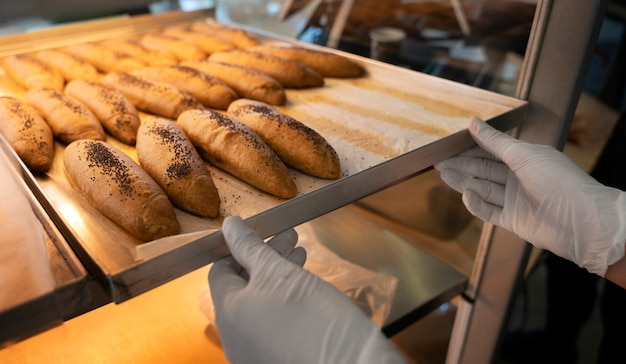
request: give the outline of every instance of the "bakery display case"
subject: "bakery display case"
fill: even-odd
[[[325,79],[324,87],[286,90],[288,103],[278,109],[308,123],[333,145],[341,159],[341,176],[336,180],[325,180],[291,170],[299,190],[297,196],[286,201],[256,190],[228,174],[210,166],[222,198],[221,216],[240,214],[262,237],[269,237],[285,229],[306,224],[315,231],[321,242],[339,255],[362,266],[399,277],[398,288],[382,331],[391,337],[450,300],[462,297],[448,355],[450,362],[460,362],[492,353],[496,345],[497,327],[504,318],[503,312],[488,312],[487,328],[475,328],[477,317],[484,313],[483,294],[490,294],[491,262],[499,259],[501,239],[516,240],[503,231],[475,222],[463,211],[455,198],[433,181],[432,164],[468,149],[473,145],[465,126],[467,118],[476,114],[501,130],[518,130],[520,138],[556,145],[562,144],[563,132],[571,116],[572,101],[581,90],[573,74],[584,67],[585,58],[559,71],[560,87],[571,86],[571,91],[543,97],[557,86],[545,80],[544,69],[553,67],[553,50],[545,50],[546,42],[567,25],[552,22],[555,13],[566,12],[573,18],[588,10],[540,1],[537,5],[528,48],[516,96],[510,96],[420,72],[338,48],[339,43],[311,42],[243,24],[235,24],[267,43],[288,43],[337,54],[363,64],[367,74],[354,79]],[[28,187],[49,237],[49,250],[58,285],[53,296],[41,298],[54,303],[28,302],[17,309],[29,312],[50,306],[51,317],[35,318],[32,332],[52,326],[109,303],[121,304],[186,275],[228,254],[220,230],[221,218],[207,219],[176,210],[182,229],[179,235],[148,242],[138,241],[86,203],[69,184],[62,167],[63,144],[56,142],[54,167],[47,173],[30,172],[2,139],[2,154],[17,161],[21,169],[16,172]],[[125,15],[58,25],[44,29],[4,36],[0,45],[0,56],[25,53],[77,43],[138,37],[166,27],[213,19],[213,9],[186,12],[175,11],[158,14]],[[379,192],[408,183],[416,176],[424,177],[415,196],[433,196],[433,201],[407,211],[402,204],[381,203]],[[420,241],[428,247],[456,240],[471,240],[471,262],[449,263],[434,250],[416,248],[412,241]],[[509,292],[527,257],[527,247],[520,242],[505,261],[514,261],[499,278],[497,284],[508,286],[499,293]],[[25,90],[0,72],[0,94],[24,98]],[[587,54],[590,38],[579,33],[578,37],[565,52]],[[418,229],[406,222],[414,216],[429,216],[432,211],[441,214]],[[108,141],[135,159],[136,150],[109,137]],[[23,338],[25,334],[7,329],[5,343]],[[477,331],[491,330],[480,345],[472,344]],[[7,322],[20,317],[12,311],[0,313],[0,321]],[[498,294],[498,309],[506,307],[508,298]],[[342,23],[340,10],[333,23]],[[451,206],[432,207],[450,201]],[[345,0],[338,9],[353,3]],[[592,9],[603,6],[592,1]],[[585,22],[594,30],[595,22]],[[141,112],[142,119],[151,116]]]

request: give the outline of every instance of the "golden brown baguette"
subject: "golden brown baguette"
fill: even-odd
[[[210,61],[237,65],[254,69],[271,77],[287,88],[296,88],[319,87],[324,86],[324,80],[322,76],[310,68],[299,62],[284,58],[243,49],[237,49],[233,50],[212,53],[208,59]]]
[[[220,198],[218,192],[211,175],[204,162],[189,139],[180,127],[172,120],[154,117],[144,121],[139,129],[136,148],[139,161],[144,170],[158,183],[175,205],[184,210],[205,217],[215,217],[219,216]]]
[[[117,39],[113,40],[104,40],[101,44],[108,48],[116,50],[125,55],[137,58],[148,66],[159,66],[174,65],[178,63],[178,62],[175,58],[168,54],[144,47],[136,39]]]
[[[106,136],[103,127],[98,119],[86,106],[75,99],[61,92],[51,89],[44,88],[31,90],[27,92],[26,99],[44,118],[50,126],[56,138],[65,143],[70,143],[79,139],[84,139],[105,140]]]
[[[173,86],[197,99],[206,107],[225,110],[231,102],[235,100],[239,97],[235,91],[217,78],[193,68],[182,66],[163,66],[159,67],[148,67],[130,72],[134,75],[146,78],[152,81],[165,83]]]
[[[129,56],[98,43],[81,43],[68,46],[62,49],[76,56],[93,65],[95,68],[104,73],[119,71],[127,71],[147,66],[146,64],[137,58]]]
[[[142,36],[139,41],[142,45],[148,48],[165,53],[176,59],[178,61],[206,59],[207,53],[202,50],[198,45],[169,35],[152,33],[149,33]]]
[[[295,46],[261,45],[250,49],[262,53],[282,57],[301,62],[324,77],[341,78],[353,78],[360,77],[364,74],[365,70],[363,66],[355,61],[337,54]]]
[[[46,50],[38,51],[35,55],[40,61],[46,64],[50,67],[58,70],[67,82],[80,79],[89,81],[98,82],[101,76],[97,69],[91,64],[71,54],[60,49],[48,49]]]
[[[36,171],[48,171],[52,165],[54,154],[54,136],[49,126],[36,110],[26,103],[16,98],[6,96],[0,98],[0,132],[29,169]]]
[[[139,240],[148,241],[179,233],[180,226],[175,214],[174,208],[167,196],[154,180],[135,162],[131,158],[112,146],[102,141],[80,140],[72,143],[67,146],[64,153],[64,165],[70,180],[84,195],[91,205]]]
[[[180,27],[168,27],[163,32],[163,34],[184,40],[188,42],[193,43],[200,47],[207,55],[216,52],[232,49],[237,47],[233,43],[219,36],[219,34],[212,34],[194,31]]]
[[[140,121],[136,108],[122,93],[115,89],[101,84],[83,80],[74,80],[67,84],[65,89],[65,93],[79,101],[89,108],[100,121],[106,131],[124,143],[131,145],[135,144]]]
[[[173,86],[163,83],[159,83],[127,73],[121,72],[113,72],[106,75],[102,80],[103,84],[118,90],[128,98],[135,107],[146,112],[172,119],[176,119],[180,113],[190,109],[201,109],[205,107],[196,99],[182,92]]]
[[[188,61],[180,63],[181,65],[199,70],[219,79],[234,90],[240,97],[262,101],[274,105],[284,105],[286,102],[286,94],[282,85],[272,78],[266,75],[252,69],[234,65],[205,61]]]
[[[280,112],[270,105],[257,101],[245,99],[239,99],[231,104],[228,109],[228,115],[248,126],[260,136],[272,149],[284,163],[303,172],[317,177],[329,179],[337,179],[340,175],[341,169],[339,157],[334,149],[323,136],[296,119]]]
[[[222,23],[220,23],[213,21],[206,21],[198,22],[192,23],[190,28],[191,30],[219,36],[235,45],[238,48],[246,48],[255,46],[260,44],[261,42],[255,35],[242,29],[235,28]]]
[[[65,84],[65,80],[59,71],[48,66],[33,55],[29,54],[19,54],[5,57],[0,60],[0,64],[4,69],[7,75],[18,84],[28,89],[48,88],[62,91]]]
[[[297,188],[289,170],[284,164],[259,136],[243,124],[223,114],[209,110],[191,110],[181,114],[176,123],[182,128],[192,142],[199,150],[200,154],[212,164],[259,189],[281,198],[292,198],[297,194]]]

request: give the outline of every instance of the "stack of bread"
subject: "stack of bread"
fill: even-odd
[[[212,21],[204,21],[161,29],[134,38],[77,44],[25,54],[8,56],[0,60],[4,73],[26,90],[25,97],[0,96],[0,132],[28,167],[35,173],[44,173],[52,167],[54,151],[63,153],[64,167],[71,182],[94,207],[139,240],[147,241],[179,233],[175,207],[205,218],[220,217],[220,196],[206,163],[224,171],[260,190],[281,199],[294,198],[298,192],[289,167],[319,178],[334,179],[340,178],[341,168],[338,155],[326,139],[302,121],[294,119],[275,108],[287,104],[286,88],[323,87],[325,77],[344,78],[361,77],[364,73],[363,65],[336,54],[290,45],[266,45],[251,33]],[[135,159],[107,142],[109,137],[135,148]]]

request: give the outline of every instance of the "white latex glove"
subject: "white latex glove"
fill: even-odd
[[[481,219],[509,230],[536,246],[550,251],[575,263],[593,273],[604,276],[607,267],[623,257],[626,238],[626,193],[600,184],[577,166],[562,153],[551,147],[522,142],[496,130],[479,119],[472,117],[467,128],[478,146],[460,155],[441,162],[435,166],[441,173],[442,179],[450,186],[463,194],[463,202],[471,213]]]
[[[405,362],[403,357],[382,334],[377,326],[346,296],[330,284],[301,268],[301,253],[298,249],[291,251],[296,243],[298,234],[292,229],[277,235],[267,244],[238,217],[226,217],[223,226],[223,234],[233,256],[214,262],[209,274],[209,284],[214,304],[217,327],[226,356],[232,363],[276,364],[283,363],[376,363]],[[279,249],[274,242],[277,238],[281,242]]]

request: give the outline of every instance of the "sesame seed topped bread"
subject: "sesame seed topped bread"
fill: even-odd
[[[280,112],[275,108],[267,104],[257,101],[245,99],[239,99],[231,104],[227,111],[228,115],[248,126],[260,136],[281,159],[286,164],[303,172],[320,178],[335,179],[340,176],[341,169],[339,157],[336,152],[323,136],[296,119]]]
[[[59,71],[50,67],[46,64],[30,54],[19,54],[8,56],[0,59],[0,64],[11,79],[28,90],[40,88],[48,88],[62,91],[65,84],[65,80]]]
[[[115,89],[101,84],[82,80],[74,80],[67,84],[65,91],[66,94],[78,100],[88,107],[98,118],[102,124],[105,130],[122,142],[130,145],[134,145],[136,141],[137,131],[140,124],[139,116],[135,107],[122,93]]]
[[[43,88],[28,91],[26,95],[27,100],[44,118],[53,131],[55,137],[67,144],[80,139],[106,140],[106,135],[101,123],[95,115],[83,104],[77,100],[57,90]]]
[[[220,198],[209,170],[191,142],[180,127],[172,120],[154,117],[144,121],[139,129],[137,143],[137,154],[141,166],[163,189],[174,204],[182,209],[204,217],[215,217],[219,216]]]
[[[167,196],[154,180],[134,161],[128,156],[106,142],[89,140],[80,140],[72,143],[67,146],[64,153],[64,165],[69,179],[84,195],[94,208],[119,225],[139,240],[148,241],[179,233],[180,225],[176,217],[174,208]]]
[[[297,188],[288,168],[284,164],[261,138],[249,128],[243,124],[223,114],[209,110],[192,110],[182,113],[176,122],[186,133],[194,145],[198,148],[201,155],[213,165],[223,170],[261,190],[281,198],[291,198],[296,196]]]
[[[26,165],[29,168],[34,171],[48,171],[52,165],[54,154],[54,137],[52,131],[47,123],[38,113],[38,112],[27,103],[16,98],[6,97],[0,97],[0,132],[7,141]]]

